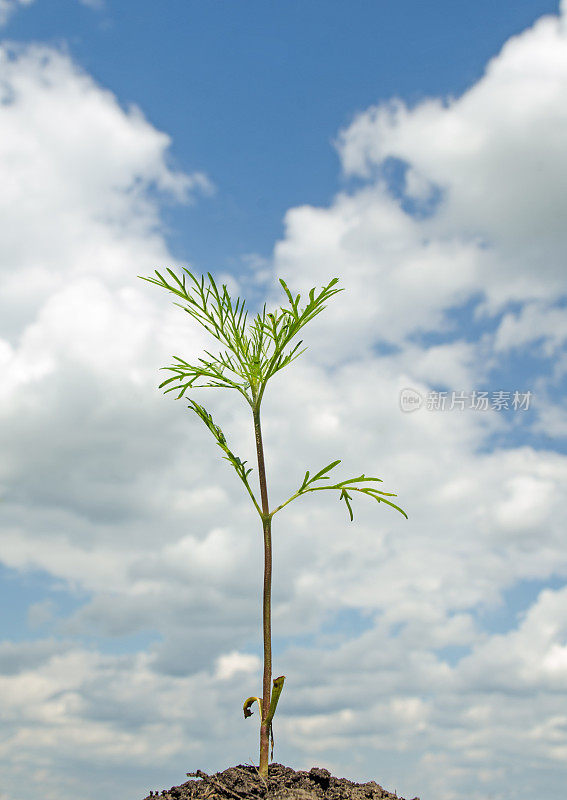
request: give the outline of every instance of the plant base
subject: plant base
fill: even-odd
[[[252,765],[241,765],[230,768],[210,776],[200,770],[186,775],[197,778],[181,785],[159,792],[151,792],[144,800],[160,797],[164,800],[205,800],[209,798],[219,800],[299,800],[405,800],[394,793],[390,793],[373,781],[361,785],[344,778],[332,777],[327,769],[312,767],[310,771],[297,771],[277,763],[270,763],[268,769],[268,779],[261,778],[256,767]]]

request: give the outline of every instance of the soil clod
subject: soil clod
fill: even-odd
[[[277,763],[270,763],[268,769],[267,779],[260,776],[257,767],[250,765],[239,765],[211,775],[200,770],[186,775],[199,780],[190,780],[182,784],[160,792],[152,792],[143,800],[150,800],[158,797],[166,800],[405,800],[394,793],[388,792],[374,781],[361,784],[355,783],[345,778],[335,778],[326,768],[312,767],[310,771],[297,771]]]

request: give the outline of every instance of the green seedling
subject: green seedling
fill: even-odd
[[[326,490],[337,491],[346,505],[351,521],[353,517],[351,502],[353,492],[364,494],[397,510],[407,518],[404,511],[387,498],[396,496],[366,483],[381,482],[381,479],[362,475],[329,485],[329,474],[341,461],[336,459],[313,475],[307,470],[298,491],[271,511],[269,506],[260,417],[260,407],[268,380],[302,354],[306,348],[299,350],[303,341],[291,344],[301,329],[325,308],[325,302],[343,289],[334,288],[339,280],[335,278],[317,294],[315,288],[311,289],[306,304],[300,309],[300,295],[293,297],[284,280],[279,279],[289,304],[272,313],[266,313],[266,305],[246,329],[247,315],[244,299],[232,300],[225,285],[220,290],[209,272],[207,285],[204,276],[199,279],[185,268],[180,279],[172,270],[167,269],[170,278],[166,279],[156,270],[157,278],[138,276],[171,292],[184,302],[175,302],[227,349],[216,356],[205,350],[206,358],[200,358],[195,366],[174,355],[175,363],[165,369],[173,373],[159,388],[167,387],[164,392],[177,391],[177,399],[182,398],[188,389],[214,387],[234,389],[243,396],[251,409],[256,443],[260,498],[259,503],[247,478],[253,470],[232,452],[222,431],[205,408],[189,398],[189,406],[205,424],[244,485],[261,519],[264,542],[263,629],[263,697],[248,697],[243,706],[244,718],[251,716],[254,701],[258,702],[260,722],[260,754],[259,775],[268,776],[268,751],[271,738],[271,758],[273,758],[273,719],[285,679],[283,675],[274,679],[272,692],[271,619],[271,592],[272,570],[271,528],[273,516],[292,501],[307,493]]]

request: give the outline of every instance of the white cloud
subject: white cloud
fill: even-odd
[[[35,1],[33,0],[0,0],[0,26],[5,25],[16,10],[20,7],[29,5]]]
[[[526,695],[538,690],[553,692],[567,690],[567,588],[557,591],[546,590],[541,592],[537,600],[526,613],[518,628],[509,633],[490,637],[486,642],[478,644],[473,653],[462,661],[459,670],[462,680],[467,684],[472,680],[480,686],[484,684],[485,689],[498,689],[502,691]]]
[[[559,301],[566,290],[564,212],[567,183],[562,141],[567,137],[567,51],[564,26],[551,16],[509,42],[489,66],[483,79],[459,99],[428,101],[411,110],[400,102],[378,106],[359,115],[337,140],[345,172],[366,181],[338,194],[327,208],[299,207],[287,211],[285,235],[275,248],[275,271],[296,288],[305,288],[341,275],[348,291],[330,303],[310,332],[313,354],[304,357],[334,366],[332,377],[312,403],[337,415],[343,442],[332,436],[333,452],[349,453],[349,442],[356,442],[356,463],[369,463],[391,478],[410,517],[410,526],[361,512],[355,540],[330,537],[331,514],[303,527],[322,531],[320,544],[305,554],[320,559],[316,570],[296,583],[305,607],[324,597],[331,604],[380,610],[373,630],[339,648],[338,672],[366,690],[357,669],[381,676],[373,695],[423,693],[432,701],[419,719],[426,725],[427,743],[410,774],[434,796],[486,798],[483,781],[495,795],[505,797],[511,769],[535,746],[542,765],[551,765],[549,785],[552,794],[567,739],[564,721],[556,713],[557,692],[564,691],[565,643],[563,628],[553,622],[565,591],[543,593],[523,621],[506,634],[488,636],[477,613],[497,608],[506,590],[527,581],[567,575],[567,563],[562,554],[566,461],[564,455],[521,447],[478,453],[492,432],[505,431],[509,424],[498,414],[418,412],[396,420],[392,407],[402,386],[425,392],[431,384],[444,383],[456,390],[485,389],[488,374],[506,364],[508,353],[538,343],[542,357],[559,356],[559,364],[535,385],[539,417],[533,430],[558,436],[566,430],[561,407],[549,400],[549,387],[566,373],[560,358],[567,313]],[[388,156],[407,162],[406,197],[426,201],[433,186],[442,189],[440,205],[420,218],[410,216],[382,176],[379,168]],[[510,301],[520,302],[519,310],[503,314],[494,331],[465,342],[446,312],[480,296],[475,322],[499,315]],[[369,718],[395,719],[387,741],[378,732],[369,736],[377,751],[413,747],[412,737],[380,698],[361,726],[370,727]],[[309,438],[310,402],[296,391],[278,396],[279,419],[294,398],[302,403],[305,422],[300,438]],[[454,667],[444,663],[437,649],[468,646],[472,652]],[[417,344],[420,334],[430,332],[454,339],[442,344]],[[390,355],[378,357],[370,348],[388,342],[398,346]],[[317,657],[330,689],[329,659]],[[551,620],[545,641],[531,633]],[[309,752],[309,719],[300,744]],[[350,357],[358,359],[356,366],[335,366]],[[540,709],[534,714],[533,689],[538,691]],[[339,731],[342,718],[338,711],[332,729]],[[334,745],[350,741],[338,732]],[[301,448],[293,456],[305,461]]]
[[[529,344],[537,342],[538,339],[542,339],[542,354],[547,357],[558,355],[563,348],[567,337],[567,314],[564,308],[554,307],[546,303],[535,301],[524,305],[518,313],[511,312],[507,313],[502,317],[494,342],[495,350],[503,351],[524,347]]]
[[[242,654],[236,651],[232,653],[220,656],[217,660],[217,664],[216,677],[222,680],[228,680],[236,674],[241,672],[250,673],[256,675],[262,666],[260,659],[255,656]]]
[[[504,480],[502,488],[506,496],[504,500],[499,502],[495,510],[495,520],[501,529],[508,529],[516,536],[526,534],[532,536],[540,530],[543,520],[547,518],[549,505],[554,500],[556,488],[552,481],[539,479],[532,475],[516,475],[513,479]]]
[[[9,335],[34,317],[43,298],[69,285],[69,280],[89,276],[115,289],[131,276],[133,264],[144,271],[168,258],[159,230],[159,215],[156,203],[147,196],[149,186],[171,194],[179,201],[188,202],[196,191],[212,192],[212,186],[203,173],[186,175],[168,167],[169,137],[153,128],[135,106],[124,112],[111,92],[101,89],[64,54],[39,45],[25,48],[4,45],[0,51],[3,101],[0,110],[3,135],[0,144],[0,167],[4,179],[0,188],[0,209],[3,220],[3,245],[0,266],[0,312]]]
[[[400,412],[399,391],[407,385],[424,392],[437,381],[459,390],[475,389],[518,338],[525,345],[543,330],[550,353],[562,345],[563,311],[553,305],[559,290],[558,260],[545,266],[540,284],[529,283],[531,252],[553,253],[564,233],[548,219],[548,197],[530,161],[525,175],[540,228],[531,220],[513,284],[508,262],[526,211],[517,183],[504,186],[493,168],[510,139],[510,172],[522,148],[531,155],[543,143],[543,169],[557,197],[567,186],[561,166],[551,176],[547,127],[567,124],[531,81],[549,78],[555,98],[564,97],[563,56],[551,67],[560,35],[557,20],[547,19],[510,43],[477,86],[447,109],[433,101],[418,109],[364,114],[342,137],[344,166],[362,172],[388,153],[410,161],[409,191],[419,201],[430,183],[448,183],[446,199],[437,214],[420,221],[405,213],[381,180],[338,195],[327,209],[305,206],[288,211],[286,237],[275,246],[274,269],[293,289],[320,285],[338,274],[346,288],[307,331],[308,352],[268,388],[262,413],[272,502],[281,502],[299,485],[304,473],[342,457],[336,478],[364,473],[382,478],[411,519],[366,498],[355,498],[355,524],[330,492],[299,499],[274,518],[273,634],[279,640],[273,668],[287,676],[277,724],[277,759],[304,769],[323,759],[333,773],[380,781],[403,794],[484,800],[487,789],[502,796],[515,765],[533,757],[560,777],[565,730],[556,695],[565,688],[565,589],[541,592],[518,624],[497,635],[485,629],[482,613],[498,607],[506,590],[524,581],[567,575],[564,532],[567,462],[560,453],[511,446],[485,452],[493,434],[511,427],[498,412]],[[1,320],[0,436],[4,564],[22,572],[41,569],[73,593],[74,607],[51,621],[54,605],[32,604],[29,621],[53,630],[56,639],[4,643],[0,649],[0,694],[7,711],[7,731],[0,747],[11,800],[26,800],[36,782],[45,797],[111,796],[126,763],[137,769],[120,781],[123,794],[142,797],[147,775],[185,775],[188,753],[205,771],[256,756],[258,728],[242,719],[242,701],[260,692],[261,530],[242,488],[198,419],[154,389],[172,351],[192,359],[207,342],[163,294],[135,278],[170,260],[151,186],[183,199],[211,186],[201,173],[186,177],[168,165],[169,139],[81,73],[66,55],[36,46],[5,53],[1,65],[7,102],[0,107],[0,158]],[[494,304],[520,295],[531,304],[502,320],[495,333],[466,341],[446,312],[480,291]],[[229,394],[204,397],[237,454],[255,464],[249,412]],[[94,635],[112,643],[136,634],[154,638],[135,655],[97,652],[74,639]],[[501,97],[513,107],[524,80],[528,89],[522,109],[525,144],[500,112]],[[324,631],[324,627],[344,610],[368,616],[369,630]],[[400,753],[415,766],[409,786],[394,785]],[[482,187],[508,205],[485,212]],[[416,335],[428,331],[454,339],[430,345]],[[456,664],[443,651],[461,647],[468,653]],[[531,772],[521,778],[527,793],[538,791]],[[386,341],[395,347],[382,356],[373,347]],[[488,142],[492,119],[499,138]],[[541,706],[534,720],[533,689]]]
[[[20,7],[30,5],[36,1],[34,0],[0,0],[0,26],[5,26],[12,16]],[[94,10],[102,10],[105,6],[104,0],[78,0],[79,3]]]
[[[430,221],[420,226],[424,236],[435,235],[463,242],[469,237],[489,244],[488,254],[478,250],[472,282],[486,292],[490,310],[512,298],[551,297],[565,288],[564,255],[567,242],[564,214],[567,177],[563,144],[567,127],[567,36],[556,16],[539,19],[532,28],[510,39],[488,66],[482,79],[459,98],[429,99],[410,109],[400,99],[363,111],[339,137],[337,144],[346,175],[368,176],[386,157],[396,157],[410,164],[410,194],[416,194],[416,181],[420,182],[419,196],[428,182],[439,187],[444,194],[439,209]],[[497,250],[497,261],[490,257],[493,247]]]
[[[341,192],[329,208],[298,207],[286,212],[286,237],[277,243],[275,250],[275,270],[277,275],[287,276],[291,285],[306,289],[315,284],[321,285],[334,276],[342,277],[341,285],[347,289],[329,308],[325,318],[316,322],[316,344],[313,349],[337,358],[362,354],[378,340],[396,342],[419,330],[441,329],[445,326],[444,309],[464,301],[476,288],[477,248],[474,243],[448,239],[433,239],[393,201],[383,185],[378,184],[348,195]],[[329,331],[338,329],[341,335],[331,338]]]
[[[366,179],[362,187],[339,193],[327,208],[297,207],[287,212],[285,236],[275,248],[275,270],[297,286],[307,287],[336,275],[344,277],[345,294],[314,326],[314,348],[327,360],[368,353],[371,346],[392,343],[402,347],[392,358],[410,373],[406,386],[417,380],[454,381],[452,389],[480,388],[489,374],[505,363],[512,348],[536,345],[535,354],[556,359],[553,371],[538,383],[537,421],[534,430],[552,436],[565,434],[562,410],[550,399],[549,386],[561,380],[566,371],[562,348],[567,322],[565,268],[567,241],[564,215],[567,181],[562,144],[567,135],[567,37],[559,17],[548,16],[508,42],[488,66],[482,79],[459,98],[430,99],[411,109],[398,100],[378,105],[358,115],[336,140],[345,173]],[[495,316],[497,327],[474,342],[453,342],[424,347],[415,343],[424,334],[433,333],[450,337],[457,327],[447,312],[474,302],[474,320],[479,326]],[[408,167],[401,200],[380,172],[385,158],[400,158]],[[426,199],[432,186],[441,189],[440,203],[418,218],[407,213],[405,201]],[[508,310],[510,302],[520,303],[520,309]],[[528,387],[493,387],[524,390]]]

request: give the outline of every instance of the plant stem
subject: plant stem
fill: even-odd
[[[264,578],[263,601],[263,627],[264,649],[263,692],[263,712],[260,730],[260,763],[259,767],[260,775],[267,777],[268,773],[268,760],[270,725],[266,720],[271,702],[272,663],[271,654],[271,579],[272,563],[271,540],[271,519],[264,520]]]
[[[261,497],[264,541],[264,575],[263,598],[263,633],[264,655],[263,684],[262,717],[260,729],[260,755],[259,774],[265,778],[268,774],[269,724],[265,721],[268,715],[271,699],[271,675],[272,671],[271,650],[271,587],[272,565],[271,534],[271,518],[269,510],[263,447],[261,431],[259,402],[253,406],[253,413]]]

